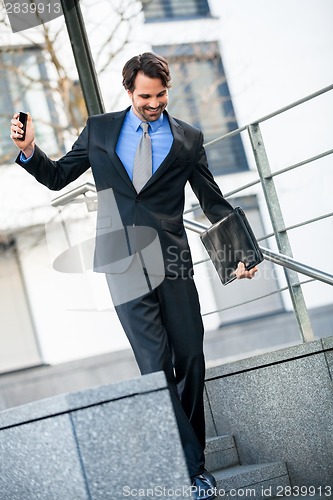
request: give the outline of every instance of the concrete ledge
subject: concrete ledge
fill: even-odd
[[[85,408],[132,396],[167,388],[166,381],[164,373],[160,372],[155,374],[113,384],[77,392],[64,394],[36,401],[0,412],[0,430],[11,426],[26,423]]]
[[[47,399],[5,411],[0,413],[0,461],[1,465],[0,486],[1,498],[13,500],[32,500],[49,498],[53,500],[112,500],[123,499],[126,493],[139,489],[152,491],[156,488],[165,488],[176,493],[169,498],[178,498],[177,488],[189,487],[189,478],[164,373],[155,373],[140,378],[112,385]]]
[[[300,344],[282,349],[277,350],[263,354],[233,362],[224,364],[207,369],[206,376],[206,381],[216,378],[249,370],[298,358],[325,351],[333,348],[333,336],[332,338],[322,339],[307,343]]]
[[[326,350],[333,349],[333,336],[325,338],[322,339],[323,348]]]

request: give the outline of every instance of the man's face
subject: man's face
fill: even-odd
[[[134,113],[143,121],[152,122],[158,120],[168,103],[168,90],[162,83],[161,79],[157,78],[149,78],[141,72],[139,72],[136,77],[135,82],[135,87],[133,92],[127,90],[128,94],[132,101],[133,109]]]

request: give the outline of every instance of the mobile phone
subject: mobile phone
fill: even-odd
[[[27,113],[21,112],[19,114],[19,120],[23,125],[22,132],[23,130],[23,136],[18,140],[22,140],[22,142],[25,138],[26,130],[27,121],[28,117]]]

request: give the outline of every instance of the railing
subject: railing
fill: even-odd
[[[294,228],[299,227],[332,216],[332,213],[325,214],[312,220],[308,220],[293,226],[286,227],[283,216],[273,178],[333,153],[332,149],[273,173],[271,170],[259,124],[321,95],[332,90],[332,84],[259,119],[248,125],[237,129],[206,144],[206,148],[216,144],[221,141],[245,131],[248,132],[259,176],[257,180],[226,194],[227,197],[257,184],[261,184],[273,229],[273,233],[264,237],[263,240],[274,234],[280,254],[275,254],[267,249],[263,249],[265,258],[283,266],[288,287],[296,318],[303,341],[312,341],[314,337],[309,317],[297,272],[305,274],[311,277],[332,285],[332,276],[315,269],[310,269],[306,266],[293,260],[290,242],[287,231]],[[194,206],[187,213],[198,208]]]
[[[57,207],[65,205],[71,203],[81,195],[85,196],[84,199],[88,204],[92,200],[95,202],[98,199],[95,197],[91,198],[85,197],[86,193],[89,192],[96,193],[96,188],[94,184],[88,182],[71,190],[63,194],[56,198],[52,202],[52,206]],[[90,211],[90,204],[87,205],[88,210]],[[96,205],[95,208],[96,210]]]
[[[277,192],[275,187],[274,178],[285,173],[332,154],[333,149],[329,150],[277,171],[273,172],[271,170],[259,124],[321,95],[333,89],[332,84],[259,119],[248,125],[232,131],[205,144],[206,148],[212,147],[219,142],[246,131],[248,132],[258,172],[259,178],[225,194],[227,198],[253,186],[261,184],[272,225],[273,231],[258,240],[264,240],[270,237],[275,237],[279,253],[266,248],[261,247],[265,259],[283,267],[287,284],[287,288],[281,288],[274,293],[278,293],[288,288],[292,303],[295,315],[303,341],[312,341],[314,337],[301,286],[308,281],[300,283],[297,272],[310,277],[310,281],[317,280],[333,286],[333,275],[299,262],[293,258],[288,234],[289,230],[319,221],[325,218],[332,217],[333,213],[328,213],[315,218],[306,220],[300,223],[287,227],[284,222],[283,216]],[[89,211],[96,209],[96,199],[84,195],[89,191],[96,192],[95,185],[87,183],[53,200],[53,206],[60,206],[71,202],[79,196],[83,195]],[[184,222],[186,229],[199,233],[208,227],[185,217]],[[196,205],[185,211],[184,215],[189,214],[200,206]],[[197,265],[210,259],[206,258],[194,264]],[[211,312],[216,313],[222,310]]]
[[[265,259],[283,267],[287,268],[305,275],[315,280],[317,280],[330,285],[333,285],[333,275],[329,274],[325,272],[302,263],[298,261],[293,258],[287,256],[273,251],[264,247],[260,246],[260,248],[263,254]],[[203,231],[207,229],[209,226],[188,219],[184,219],[184,226],[188,229],[199,234]],[[200,263],[204,262],[209,261],[209,257],[201,260]],[[264,237],[267,238],[267,235]],[[198,264],[199,262],[195,263]]]

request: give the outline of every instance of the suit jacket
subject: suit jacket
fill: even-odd
[[[173,118],[166,112],[174,139],[170,151],[160,166],[141,191],[137,193],[124,167],[115,151],[117,140],[128,108],[122,111],[93,116],[89,118],[85,127],[70,151],[58,161],[52,161],[37,145],[34,155],[28,163],[21,162],[19,155],[16,161],[40,182],[53,190],[60,190],[76,179],[91,167],[98,194],[98,203],[94,270],[102,272],[122,272],[127,269],[136,250],[152,242],[157,234],[163,258],[165,276],[192,272],[193,265],[187,238],[183,223],[184,197],[185,184],[189,182],[207,218],[214,224],[232,210],[231,205],[225,200],[208,167],[206,155],[203,145],[203,135],[201,131],[180,120]],[[148,227],[143,238],[144,242],[140,241],[140,235],[132,232],[135,227]]]

